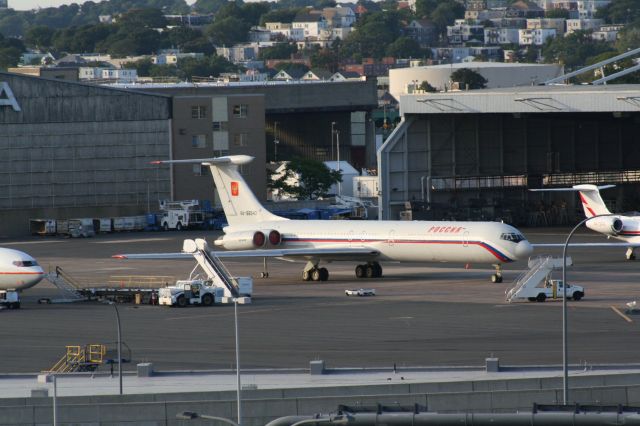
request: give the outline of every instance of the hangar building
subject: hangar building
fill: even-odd
[[[0,209],[3,219],[0,228],[0,235],[24,234],[28,232],[30,218],[62,218],[131,215],[146,212],[149,201],[169,197],[169,173],[149,165],[150,160],[169,157],[171,142],[171,97],[147,94],[0,72]]]
[[[636,209],[640,206],[640,85],[609,85],[605,86],[544,86],[477,90],[473,91],[406,95],[400,96],[401,122],[378,151],[381,186],[380,202],[382,218],[395,219],[412,204],[413,219],[424,217],[481,220],[503,219],[515,224],[544,225],[566,223],[582,215],[581,208],[574,193],[530,193],[529,188],[568,186],[581,183],[616,184],[617,188],[603,192],[603,197],[613,211]]]

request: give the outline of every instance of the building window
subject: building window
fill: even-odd
[[[193,135],[192,138],[192,147],[195,148],[205,148],[206,146],[206,136],[204,135]]]
[[[191,117],[194,119],[202,119],[206,118],[206,106],[192,106],[191,109]]]
[[[212,130],[215,131],[226,131],[228,128],[228,123],[226,122],[213,122],[212,125]]]
[[[193,167],[193,174],[196,176],[204,176],[208,173],[207,172],[208,167],[200,164],[194,164]]]
[[[244,104],[239,104],[241,105],[234,105],[233,108],[233,114],[235,118],[245,118],[247,117],[248,105]]]
[[[237,133],[233,135],[233,145],[236,147],[246,147],[248,144],[248,134],[246,133]]]

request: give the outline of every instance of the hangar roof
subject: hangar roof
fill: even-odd
[[[487,113],[528,113],[599,112],[640,112],[640,85],[605,85],[601,86],[571,85],[559,85],[555,86],[534,86],[434,93],[414,94],[400,96],[400,114]]]

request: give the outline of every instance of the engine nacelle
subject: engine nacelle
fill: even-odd
[[[608,216],[604,217],[600,217],[592,219],[587,222],[587,227],[597,232],[601,232],[601,233],[614,236],[618,235],[622,232],[624,228],[624,224],[622,219],[618,217],[614,216]]]
[[[265,231],[265,234],[269,235],[268,236],[268,241],[271,246],[276,246],[280,245],[282,241],[282,237],[279,231],[275,230],[271,230],[269,231]]]
[[[267,238],[262,231],[244,231],[226,234],[221,238],[215,241],[215,246],[221,246],[228,250],[250,250],[264,247],[267,240]]]

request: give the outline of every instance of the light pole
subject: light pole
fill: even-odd
[[[274,162],[278,163],[277,162],[277,148],[279,143],[277,131],[277,127],[279,123],[276,120],[274,123]]]
[[[234,426],[239,426],[238,424],[229,419],[224,418],[220,417],[201,414],[194,412],[185,411],[176,415],[176,419],[189,420],[197,419],[199,418],[219,421],[222,422],[227,423]]]
[[[237,387],[237,421],[238,425],[242,425],[241,410],[241,384],[240,367],[239,344],[238,321],[237,309],[238,307],[238,301],[237,297],[232,300],[234,300],[234,312],[235,334],[236,365]]]
[[[121,330],[121,326],[119,312],[117,306],[115,302],[109,302],[109,304],[113,306],[115,310],[117,325],[117,345],[118,365],[119,387],[119,394],[123,396],[123,389],[122,366],[122,353]]]
[[[335,132],[334,127],[336,123],[334,120],[332,123],[331,121],[331,157],[330,157],[333,162],[334,158],[334,154],[333,147],[334,136]]]
[[[339,133],[339,131],[336,131],[337,152],[337,168],[339,173],[341,172],[340,153]],[[339,180],[338,183],[338,195],[341,196],[341,180]]]
[[[562,311],[563,321],[562,325],[563,337],[563,404],[568,405],[568,342],[567,317],[567,295],[566,290],[567,286],[566,273],[566,254],[570,239],[576,230],[585,223],[592,219],[605,216],[612,216],[610,215],[598,215],[586,218],[581,221],[572,229],[567,238],[563,248],[563,255],[562,278],[563,292]]]

